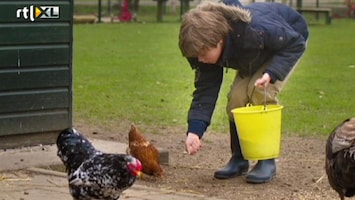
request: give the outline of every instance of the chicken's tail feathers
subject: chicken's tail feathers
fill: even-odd
[[[129,137],[129,139],[130,141],[135,140],[145,140],[144,136],[142,134],[139,130],[135,125],[135,124],[132,123],[131,126],[131,128],[128,135]]]
[[[355,140],[355,117],[351,118],[349,118],[345,120],[341,123],[335,127],[328,137],[326,145],[326,156],[331,159],[333,155],[338,152],[345,149],[352,147]]]
[[[349,140],[355,140],[355,117],[347,119],[340,125],[335,129],[336,134],[343,136],[340,138],[347,138]]]
[[[78,143],[85,144],[83,145],[93,147],[91,143],[85,136],[75,129],[73,128],[67,128],[63,130],[59,133],[59,134],[56,142],[58,147],[64,145],[70,145],[77,146]]]
[[[136,131],[137,129],[136,125],[134,125],[136,124],[132,122],[131,125],[130,131]]]
[[[74,168],[78,167],[81,163],[93,155],[98,152],[89,140],[82,134],[75,129],[73,128],[68,128],[66,129],[65,129],[60,132],[56,142],[57,146],[57,155],[63,162],[66,166],[66,167],[71,169]]]
[[[67,138],[72,136],[73,135],[78,134],[78,131],[76,129],[72,128],[67,128],[63,130],[62,130],[57,137],[56,143],[58,144],[56,145],[61,144],[61,142]]]

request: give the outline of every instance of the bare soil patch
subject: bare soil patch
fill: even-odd
[[[136,124],[148,140],[157,146],[169,151],[170,164],[163,167],[167,176],[163,179],[158,179],[149,177],[138,181],[137,184],[158,188],[165,188],[173,190],[201,194],[212,197],[235,200],[235,199],[250,200],[254,199],[301,200],[307,199],[312,200],[320,199],[324,200],[337,199],[338,195],[330,187],[324,170],[325,154],[325,138],[286,136],[282,138],[281,156],[277,160],[277,175],[270,183],[262,184],[247,184],[243,176],[225,180],[220,180],[213,178],[214,171],[225,165],[229,161],[230,154],[229,134],[210,132],[206,133],[203,142],[203,146],[201,150],[197,155],[191,156],[186,153],[184,148],[185,130],[180,127],[150,127]],[[128,143],[128,133],[130,126],[130,122],[123,122],[104,128],[87,124],[81,120],[75,123],[75,128],[92,138]],[[251,167],[256,163],[251,161]]]

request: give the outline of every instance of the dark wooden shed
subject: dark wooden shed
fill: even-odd
[[[53,143],[59,131],[72,125],[72,66],[73,32],[73,0],[26,1],[14,0],[0,1],[0,148],[10,148],[31,145]]]

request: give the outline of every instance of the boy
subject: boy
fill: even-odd
[[[196,8],[189,11],[183,17],[180,29],[179,40],[179,46],[183,56],[187,58],[191,66],[195,71],[195,88],[191,105],[188,114],[188,124],[187,137],[185,143],[188,153],[194,155],[201,147],[201,138],[209,125],[223,78],[223,68],[237,69],[237,73],[228,96],[227,111],[229,121],[232,156],[226,166],[215,172],[214,177],[224,179],[241,175],[249,170],[249,163],[242,155],[236,128],[231,110],[235,108],[242,107],[249,103],[256,105],[264,104],[264,87],[266,87],[266,104],[278,104],[277,95],[280,91],[287,77],[305,50],[306,42],[308,35],[308,28],[305,19],[295,10],[285,5],[278,3],[255,3],[244,7],[240,6],[229,6],[222,3],[204,2]],[[269,182],[276,174],[275,159],[258,160],[254,168],[249,171],[245,179],[249,183],[262,183]]]

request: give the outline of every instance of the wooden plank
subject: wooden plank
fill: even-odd
[[[331,13],[332,9],[330,8],[313,8],[307,7],[305,8],[297,8],[297,11],[302,12],[324,12],[329,13],[327,12]]]
[[[7,149],[23,147],[28,146],[33,146],[42,144],[43,145],[55,144],[58,134],[59,131],[53,131],[49,132],[41,132],[22,134],[0,136],[0,149]]]
[[[69,44],[67,45],[44,45],[26,46],[4,47],[0,47],[0,71],[2,67],[7,68],[11,68],[41,66],[64,65],[69,65],[71,58],[71,52]]]
[[[46,110],[53,109],[59,109],[68,108],[70,104],[70,94],[67,88],[61,89],[49,89],[43,90],[10,92],[0,93],[0,114],[3,113],[17,112]]]
[[[169,151],[165,149],[159,148],[158,147],[159,155],[159,164],[163,165],[167,165],[168,167],[169,163]]]
[[[325,14],[326,25],[327,24],[331,24],[332,16],[332,9],[330,8],[315,8],[307,7],[305,8],[296,8],[297,11],[302,14],[303,13],[316,13],[316,15],[318,21],[319,17],[318,15],[320,13]]]
[[[92,15],[74,15],[73,22],[74,20],[74,24],[85,24],[90,23],[90,24],[98,22],[98,20],[96,16]]]
[[[62,130],[72,123],[70,121],[69,110],[54,110],[52,111],[37,112],[23,113],[17,113],[4,115],[0,115],[0,127],[6,127],[0,131],[0,136],[9,135],[30,133],[41,132],[46,132],[58,130]]]
[[[0,91],[24,90],[30,89],[41,88],[65,87],[69,87],[71,83],[71,75],[70,70],[66,67],[58,67],[56,68],[47,68],[33,69],[27,70],[29,69],[23,69],[19,68],[18,70],[12,70],[0,71],[0,78],[1,82],[0,87]]]

